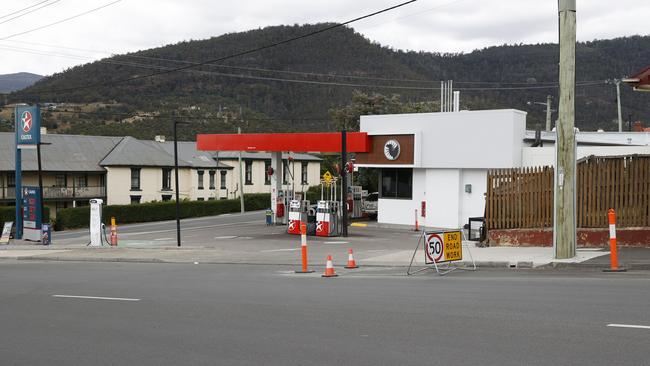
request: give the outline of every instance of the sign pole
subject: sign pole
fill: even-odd
[[[15,229],[15,239],[22,239],[23,235],[22,204],[22,173],[21,160],[22,150],[16,146],[15,151]]]
[[[347,173],[346,169],[347,153],[347,141],[346,130],[341,131],[341,152],[342,150],[341,159],[341,173],[342,195],[341,199],[342,203],[341,207],[342,211],[342,236],[347,238],[348,234],[348,221],[347,198],[348,192],[347,181],[346,177]]]
[[[36,145],[37,149],[37,154],[38,176],[38,185],[39,189],[40,207],[41,217],[43,218],[42,222],[44,221],[44,217],[45,217],[44,213],[43,190],[42,174],[41,151],[41,145],[40,143]]]

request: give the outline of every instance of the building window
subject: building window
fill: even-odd
[[[301,162],[301,184],[304,185],[308,184],[308,162]]]
[[[227,171],[223,170],[221,171],[220,172],[220,189],[226,189],[226,179]]]
[[[165,202],[170,201],[172,197],[172,195],[162,195],[162,201]]]
[[[251,185],[253,184],[252,179],[252,167],[253,163],[252,160],[246,160],[245,163],[245,184],[247,185]]]
[[[139,195],[131,195],[130,198],[130,203],[133,204],[139,204],[141,201],[141,196]]]
[[[215,200],[215,197],[209,197],[208,199],[209,201],[214,200]]]
[[[85,175],[76,176],[75,179],[75,186],[78,188],[83,188],[88,186],[88,178],[87,174],[83,174]]]
[[[288,178],[290,175],[290,173],[288,161],[283,161],[283,184],[288,184]]]
[[[131,168],[131,190],[140,190],[140,168]]]
[[[15,187],[15,173],[8,173],[7,176],[7,187]]]
[[[271,177],[268,173],[269,169],[271,166],[271,160],[265,160],[264,170],[265,184],[266,185],[270,185],[271,183]]]
[[[412,174],[413,170],[409,168],[398,168],[394,169],[382,169],[381,176],[381,198],[389,198],[412,199]]]
[[[209,171],[209,189],[214,190],[215,188],[215,171]]]
[[[204,201],[204,198],[203,197],[199,197],[198,196],[197,201]]]
[[[67,178],[65,174],[56,174],[55,177],[55,187],[66,187],[67,185]]]
[[[197,170],[198,176],[198,189],[202,190],[203,188],[204,190],[204,171],[200,170],[198,172]]]
[[[171,190],[171,179],[172,169],[170,168],[163,168],[162,171],[162,190]]]

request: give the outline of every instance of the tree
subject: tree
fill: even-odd
[[[420,113],[437,111],[440,105],[436,102],[410,102],[402,103],[399,95],[395,94],[388,96],[376,93],[368,94],[358,90],[353,91],[351,103],[345,106],[338,108],[329,109],[330,116],[335,123],[338,130],[359,131],[360,116],[365,115],[397,114],[398,113]]]

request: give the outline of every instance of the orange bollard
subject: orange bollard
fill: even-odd
[[[308,260],[306,235],[307,231],[307,225],[303,223],[300,224],[301,238],[301,244],[302,266],[302,270],[300,271],[295,271],[295,273],[313,273],[314,271],[308,269]]]
[[[603,271],[606,272],[625,272],[626,269],[619,268],[618,261],[617,249],[616,228],[616,217],[615,210],[610,208],[608,211],[609,233],[610,239],[610,268]]]
[[[114,217],[112,217],[111,220],[111,226],[110,245],[113,246],[117,246],[118,244],[117,231],[117,227],[116,222]]]
[[[332,256],[330,255],[328,255],[326,264],[325,273],[321,276],[324,277],[336,277],[339,275],[335,274],[335,273],[332,261]]]
[[[358,268],[358,266],[355,261],[353,257],[353,251],[351,247],[348,252],[348,262],[346,266],[343,268],[349,269],[353,269]]]

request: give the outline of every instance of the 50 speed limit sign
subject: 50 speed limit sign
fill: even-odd
[[[425,263],[428,264],[438,263],[452,261],[462,260],[462,237],[460,231],[442,231],[436,232],[424,233],[425,241],[424,249],[425,257]]]

